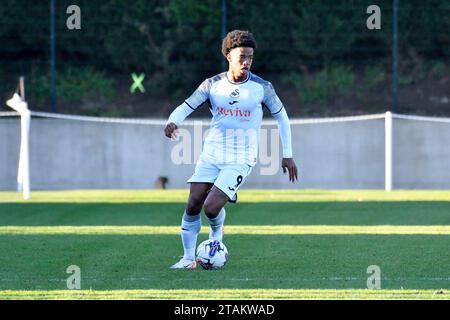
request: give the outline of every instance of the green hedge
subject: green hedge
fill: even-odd
[[[145,72],[148,84],[158,92],[185,95],[205,76],[210,76],[221,71],[221,0],[136,0],[131,2],[124,0],[58,0],[56,10],[57,67],[59,71],[71,68],[81,70],[88,66],[96,70],[108,70],[108,73],[127,74],[134,72]],[[286,0],[278,2],[250,0],[228,0],[228,29],[250,29],[255,35],[259,46],[255,56],[254,69],[261,74],[277,73],[286,74],[307,72],[318,72],[319,77],[329,73],[328,66],[332,64],[353,65],[372,63],[381,63],[390,58],[392,7],[392,0],[377,0],[382,12],[382,30],[370,30],[366,29],[366,8],[373,3],[365,0],[334,1],[300,0]],[[10,74],[8,70],[12,61],[21,65],[12,72],[31,73],[30,60],[48,69],[49,51],[49,0],[36,1],[26,0],[19,6],[15,0],[3,0],[0,9],[2,24],[0,31],[0,69]],[[450,0],[431,0],[427,1],[399,1],[399,34],[401,59],[407,59],[409,52],[414,51],[422,59],[448,60],[450,56]],[[76,3],[81,9],[81,30],[67,30],[66,25],[66,7]]]

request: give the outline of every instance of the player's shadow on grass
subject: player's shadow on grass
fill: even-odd
[[[243,202],[236,205],[228,204],[226,225],[376,225],[450,225],[450,202],[442,201],[365,202],[275,202],[255,203]],[[122,225],[179,226],[184,208],[184,204],[180,203],[0,203],[0,226],[79,226]]]

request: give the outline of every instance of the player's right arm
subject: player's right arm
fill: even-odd
[[[194,92],[193,94],[174,110],[170,115],[166,123],[166,127],[164,129],[165,136],[169,138],[176,138],[176,131],[181,123],[194,111],[202,104],[209,99],[209,94],[211,83],[210,79],[206,79]]]

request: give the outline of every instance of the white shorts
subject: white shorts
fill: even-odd
[[[236,202],[237,198],[237,191],[251,172],[252,166],[245,164],[215,164],[200,160],[196,165],[194,173],[191,178],[187,180],[187,183],[197,182],[212,183],[227,195],[230,202]]]

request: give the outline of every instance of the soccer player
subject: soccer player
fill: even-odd
[[[182,259],[170,267],[174,269],[196,268],[195,253],[198,234],[201,228],[201,210],[203,209],[210,225],[209,238],[222,241],[223,235],[223,228],[226,212],[224,207],[227,202],[236,202],[237,198],[236,192],[248,176],[256,163],[260,129],[263,115],[262,107],[266,107],[277,120],[283,149],[283,157],[281,165],[284,173],[289,172],[289,180],[293,182],[298,179],[297,168],[292,156],[291,133],[288,116],[271,83],[250,72],[254,51],[257,46],[253,34],[247,31],[233,30],[223,39],[222,52],[229,64],[228,71],[217,75],[203,81],[193,94],[172,112],[167,121],[164,133],[169,138],[176,138],[177,128],[190,114],[204,103],[208,103],[212,117],[210,132],[205,139],[203,149],[192,176],[186,183],[190,183],[190,193],[181,223],[181,236],[184,252]]]

